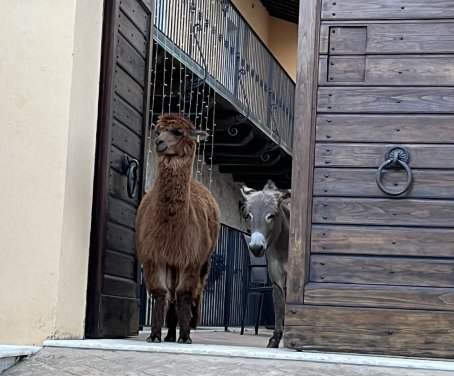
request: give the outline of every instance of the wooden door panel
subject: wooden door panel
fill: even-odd
[[[435,228],[418,228],[416,232],[414,228],[404,227],[370,226],[352,226],[320,225],[316,224],[312,226],[311,243],[311,254],[319,253],[388,256],[405,256],[447,258],[454,258],[454,230],[445,228],[441,229]]]
[[[126,102],[121,98],[115,95],[113,102],[113,107],[112,111],[113,113],[113,117],[140,137],[142,136],[143,132],[143,118],[141,114],[135,110]]]
[[[90,258],[89,289],[87,303],[87,318],[86,333],[87,337],[122,337],[137,334],[139,329],[139,301],[140,266],[135,256],[135,238],[134,227],[137,208],[142,196],[143,168],[145,164],[145,153],[149,122],[149,102],[151,80],[152,16],[153,2],[149,0],[113,0],[105,2],[104,15],[99,109],[95,182]],[[122,160],[125,155],[138,161],[139,165],[136,182],[137,190],[134,197],[130,197],[127,191],[128,182]]]
[[[353,83],[359,85],[374,85],[381,86],[385,85],[394,86],[411,86],[409,85],[431,86],[435,85],[442,86],[454,86],[454,58],[452,55],[438,56],[415,56],[395,55],[381,56],[341,56],[321,57],[320,64],[319,85],[348,85]]]
[[[454,288],[433,288],[423,287],[401,286],[371,285],[327,283],[308,283],[305,288],[305,304],[370,308],[407,309],[454,311]]]
[[[439,21],[424,21],[418,22],[401,20],[403,21],[387,22],[360,21],[354,22],[323,22],[320,31],[320,53],[334,55],[375,54],[442,54],[454,52],[454,24],[453,20]],[[354,28],[366,29],[365,34],[354,32]],[[359,46],[363,46],[360,50]]]
[[[143,109],[143,98],[144,94],[143,89],[121,66],[117,65],[115,72],[115,83],[114,85],[116,93],[129,104],[138,112],[142,113]]]
[[[399,200],[359,198],[347,198],[315,197],[313,201],[313,223],[328,224],[345,224],[395,226],[448,227],[454,227],[454,201],[450,200],[415,200],[411,199]]]
[[[369,197],[389,197],[379,189],[376,181],[377,169],[325,168],[316,168],[314,171],[314,195],[319,196]],[[448,199],[454,197],[454,170],[426,170],[412,169],[413,182],[411,188],[403,196],[409,198],[419,198]],[[388,170],[380,176],[383,184],[393,190],[402,190],[405,186],[407,182],[406,172],[402,170],[397,171],[393,170]]]
[[[106,248],[113,250],[131,254],[131,255],[135,255],[135,233],[133,230],[117,224],[112,223],[108,223],[106,227]]]
[[[378,168],[384,161],[385,152],[395,145],[383,144],[354,144],[346,143],[342,144],[338,143],[318,143],[315,149],[315,167],[349,167]],[[409,166],[413,169],[423,168],[442,169],[454,168],[454,145],[427,145],[405,144],[410,154]]]
[[[451,0],[433,0],[429,1],[425,0],[382,0],[378,1],[374,0],[342,0],[338,1],[326,0],[322,0],[322,5],[321,16],[322,20],[356,19],[401,19],[405,18],[412,19],[417,19],[454,18],[454,8]]]
[[[452,358],[454,354],[454,312],[409,310],[393,309],[395,310],[338,307],[293,305],[289,304],[286,309],[286,340],[290,348],[305,350],[355,352],[362,353],[391,354],[403,356],[432,357],[443,357]]]
[[[145,58],[147,55],[147,49],[149,45],[149,41],[147,44],[147,34],[142,33],[142,32],[131,20],[132,15],[130,13],[126,14],[127,9],[122,6],[118,15],[118,30],[120,34],[124,36],[139,53]]]
[[[450,115],[363,115],[357,115],[321,114],[317,116],[316,125],[316,140],[328,142],[371,143],[377,142],[392,143],[454,143],[454,116]]]
[[[145,78],[143,73],[145,69],[145,61],[143,57],[129,42],[129,41],[119,33],[117,41],[117,50],[116,52],[119,65],[132,77],[141,85],[144,85]]]
[[[318,112],[333,113],[423,113],[454,113],[454,92],[453,88],[439,87],[356,87],[320,87],[318,91],[318,97],[317,108]]]
[[[443,259],[401,258],[377,257],[348,256],[332,255],[312,255],[310,259],[310,282],[343,283],[348,283],[362,285],[389,285],[396,286],[400,285],[411,286],[438,287],[454,287],[454,261]]]

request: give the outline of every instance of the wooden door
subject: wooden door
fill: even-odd
[[[454,351],[454,2],[450,0],[310,0],[301,2],[299,32],[297,103],[292,181],[292,204],[290,270],[288,281],[285,344],[287,348],[416,356],[453,357]],[[410,153],[409,167],[414,178],[408,192],[395,196],[382,192],[376,182],[377,169],[385,160],[385,154],[392,146],[404,146]],[[401,190],[408,180],[406,172],[385,169],[380,178],[387,190]]]
[[[88,290],[86,336],[91,338],[114,337],[123,337],[138,333],[139,325],[139,295],[140,267],[135,256],[135,235],[134,226],[136,213],[142,194],[143,168],[145,161],[145,145],[149,123],[150,68],[153,20],[152,13],[153,7],[152,0],[110,0],[105,2],[103,32],[97,148],[89,274]],[[128,169],[124,162],[126,158],[130,161],[128,178]]]

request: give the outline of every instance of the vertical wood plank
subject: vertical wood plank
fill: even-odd
[[[292,188],[293,194],[292,210],[296,215],[291,216],[290,233],[289,274],[287,282],[287,302],[295,304],[303,304],[303,289],[308,277],[312,204],[312,189],[315,136],[316,102],[319,51],[320,1],[316,0],[308,0],[300,3],[297,80],[296,89],[294,141],[294,151],[292,177]]]

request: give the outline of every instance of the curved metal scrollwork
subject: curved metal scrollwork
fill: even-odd
[[[124,154],[122,158],[122,162],[123,172],[127,177],[127,193],[130,198],[134,198],[136,194],[139,180],[139,169],[140,165],[138,160],[129,157],[128,155]]]
[[[376,178],[376,182],[380,190],[385,193],[391,196],[397,196],[401,195],[407,191],[410,187],[412,183],[412,173],[410,167],[408,166],[410,155],[407,149],[401,146],[392,148],[385,154],[385,160],[379,167],[377,171]],[[402,189],[395,191],[391,190],[384,185],[382,181],[382,175],[384,169],[393,169],[398,170],[402,169],[406,170],[407,180],[405,184]]]

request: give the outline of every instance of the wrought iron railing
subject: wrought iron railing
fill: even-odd
[[[201,326],[223,327],[241,326],[242,310],[246,298],[244,294],[248,280],[249,252],[245,241],[243,232],[226,225],[222,225],[217,245],[212,257],[212,263],[209,276],[204,291],[204,296],[202,304]],[[152,298],[148,296],[144,283],[141,287],[141,300],[140,327],[151,326]],[[253,296],[249,300],[245,321],[246,325],[254,325],[257,313],[257,297]],[[272,307],[264,307],[264,311],[272,309]]]
[[[158,44],[181,61],[237,108],[240,113],[258,127],[276,143],[291,155],[294,118],[294,104],[295,86],[292,80],[229,0],[155,0],[155,38]]]

